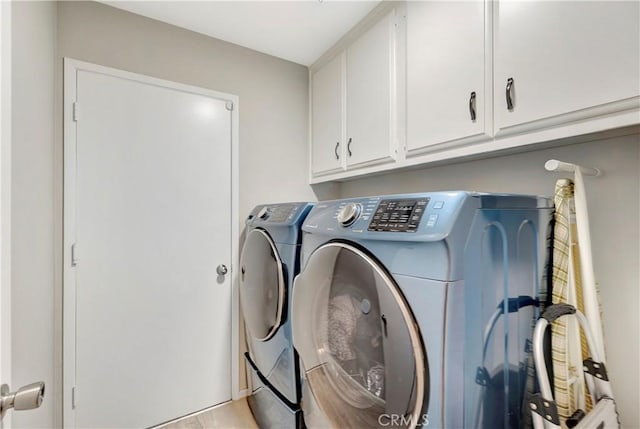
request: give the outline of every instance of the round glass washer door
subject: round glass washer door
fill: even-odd
[[[253,229],[247,236],[241,255],[240,262],[241,267],[239,289],[240,301],[246,326],[251,336],[260,341],[267,341],[275,334],[283,319],[283,309],[286,287],[284,276],[283,265],[273,241],[267,232],[261,229]]]
[[[428,404],[427,361],[419,331],[409,307],[396,283],[377,261],[359,248],[345,243],[331,242],[320,247],[310,256],[302,273],[296,278],[293,290],[292,319],[294,345],[299,354],[305,377],[302,405],[305,416],[322,414],[322,424],[343,428],[359,428],[394,427],[413,428],[424,422],[422,414]]]

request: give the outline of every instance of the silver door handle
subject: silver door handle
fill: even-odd
[[[217,266],[216,271],[219,276],[224,276],[228,273],[228,269],[226,265],[222,264],[221,264]]]
[[[4,417],[6,411],[12,408],[18,411],[23,410],[29,410],[37,408],[42,404],[45,391],[45,382],[37,382],[22,387],[15,392],[10,392],[10,388],[7,384],[3,384],[0,388],[1,397],[0,402],[0,418]]]

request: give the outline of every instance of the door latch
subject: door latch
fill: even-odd
[[[6,411],[12,408],[18,411],[23,410],[29,410],[37,408],[42,404],[45,390],[45,382],[37,382],[22,387],[15,392],[10,392],[10,388],[7,384],[3,384],[0,388],[1,399],[0,400],[0,418],[4,417]]]

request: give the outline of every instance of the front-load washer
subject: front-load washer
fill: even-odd
[[[239,288],[240,304],[245,325],[248,352],[244,355],[251,377],[252,393],[247,400],[257,422],[261,428],[297,428],[302,426],[300,407],[300,384],[298,359],[292,344],[289,305],[293,280],[299,269],[299,255],[302,223],[312,207],[312,203],[282,203],[256,206],[245,222],[246,237],[241,254]]]
[[[295,282],[292,307],[293,341],[301,361],[302,383],[302,408],[305,421],[309,428],[388,428],[519,428],[523,421],[523,406],[533,326],[545,297],[547,241],[553,209],[550,199],[533,196],[485,194],[455,191],[371,197],[317,203],[303,224],[302,269]]]

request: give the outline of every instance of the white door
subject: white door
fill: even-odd
[[[438,1],[412,2],[407,2],[407,148],[409,152],[436,146],[445,143],[455,142],[484,134],[487,121],[486,109],[490,88],[485,88],[485,1],[448,2]]]
[[[314,73],[312,79],[312,175],[319,175],[341,170],[344,164],[343,157],[344,152],[343,131],[343,95],[344,53],[340,53],[328,63]]]
[[[231,399],[231,276],[217,274],[218,265],[231,266],[231,148],[232,115],[230,102],[211,92],[107,69],[77,69],[68,76],[66,86],[75,79],[75,99],[65,99],[66,107],[75,100],[75,121],[65,121],[75,138],[65,139],[65,271],[65,338],[73,337],[64,344],[65,373],[65,427],[98,428],[149,427]]]
[[[395,52],[395,11],[392,11],[348,47],[346,57],[346,101],[347,105],[346,114],[346,159],[349,166],[377,163],[394,159],[396,142],[395,121]]]
[[[581,110],[610,103],[640,95],[640,19],[640,3],[635,1],[500,1],[495,3],[496,7],[494,32],[495,60],[495,100],[496,126],[502,130],[511,126],[549,118],[570,113],[586,116]],[[508,79],[512,79],[511,89],[512,109],[508,109],[506,100]],[[603,115],[602,111],[591,114]]]

